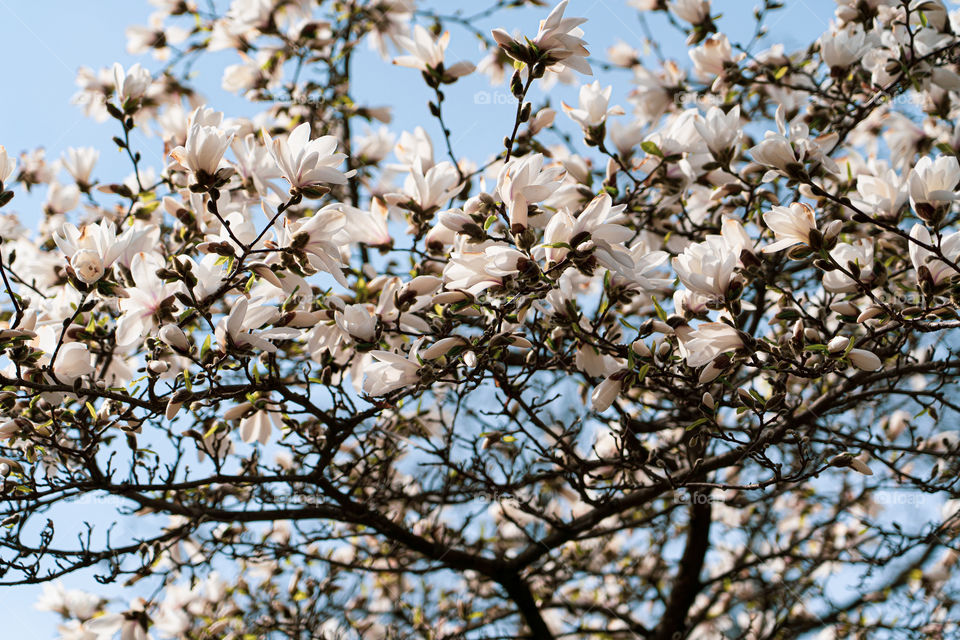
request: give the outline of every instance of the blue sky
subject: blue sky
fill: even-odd
[[[138,61],[155,70],[160,64],[150,58],[126,54],[125,26],[146,23],[152,8],[145,0],[98,0],[92,3],[69,0],[0,0],[0,37],[3,65],[0,105],[0,142],[13,154],[39,146],[46,147],[48,158],[57,158],[70,146],[95,146],[102,150],[95,176],[117,181],[131,172],[127,159],[109,141],[117,132],[112,122],[99,124],[85,118],[78,106],[70,104],[77,69],[82,65],[98,69],[117,61],[127,66]],[[457,154],[481,163],[500,149],[502,137],[513,120],[515,107],[505,87],[491,88],[485,76],[470,76],[446,90],[445,114]],[[396,133],[422,125],[431,134],[438,157],[444,149],[438,126],[429,116],[426,104],[433,96],[415,71],[391,66],[365,48],[356,58],[354,94],[362,104],[394,106],[394,120],[389,128]],[[642,32],[635,12],[622,0],[571,0],[567,15],[588,17],[585,36],[595,57],[604,58],[606,48],[620,40],[642,50]],[[804,47],[826,29],[835,7],[834,0],[794,0],[774,16],[766,43],[783,42],[788,50]],[[6,636],[25,640],[54,638],[56,617],[32,610],[40,587],[0,588],[0,608]],[[230,116],[253,115],[253,107],[219,88],[222,67],[239,61],[236,53],[223,52],[196,66],[197,83],[210,105]],[[753,23],[750,16],[755,3],[749,0],[714,0],[714,13],[722,13],[720,28],[736,42],[749,39]],[[531,34],[550,8],[501,12],[499,18],[476,25],[486,30],[499,26]],[[452,40],[446,59],[480,61],[476,40],[460,27],[451,26]],[[20,189],[10,206],[30,228],[39,220],[43,189],[28,198]],[[681,38],[658,17],[650,21],[655,34],[664,34],[663,52],[685,64],[689,62]],[[421,3],[448,13],[461,9],[468,15],[491,4],[474,0],[429,0]],[[615,101],[630,109],[624,98],[631,88],[629,72],[599,74],[603,84],[613,84]],[[122,588],[99,587],[86,572],[63,580],[68,586],[87,588],[109,595],[121,593]],[[134,144],[157,169],[162,152],[157,138],[141,138]],[[576,89],[562,87],[551,93],[552,106],[559,107],[560,99],[575,103]],[[494,91],[488,104],[479,104],[475,97],[479,91]],[[106,519],[110,506],[99,505]],[[533,99],[538,103],[543,96],[534,90]]]

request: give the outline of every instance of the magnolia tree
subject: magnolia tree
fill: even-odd
[[[839,0],[829,29],[802,51],[769,44],[765,24],[780,18],[781,4],[768,0],[750,15],[739,4],[722,20],[706,0],[634,0],[617,9],[643,29],[650,18],[686,42],[690,59],[670,60],[655,42],[609,44],[564,2],[502,0],[464,10],[403,0],[234,0],[229,7],[189,0],[154,0],[150,25],[127,30],[130,52],[153,54],[157,68],[81,69],[77,102],[110,133],[133,171],[126,179],[97,174],[95,148],[71,149],[58,161],[0,150],[2,225],[2,528],[0,578],[7,585],[45,583],[39,608],[58,614],[63,639],[444,638],[950,638],[958,633],[959,434],[954,379],[959,374],[960,200],[960,13],[937,0]],[[423,124],[441,135],[390,129],[390,107],[362,104],[351,92],[360,47],[378,50],[394,83],[423,82]],[[489,158],[457,145],[444,92],[483,73],[508,87],[516,107],[477,113],[503,147]],[[222,73],[222,86],[249,100],[257,115],[244,119],[220,112],[191,85],[195,61],[219,49],[240,54]],[[47,193],[38,230],[24,231],[7,205],[38,189]],[[487,51],[472,62],[445,59],[450,38],[478,39]],[[555,111],[544,97],[557,82],[580,85],[578,103]],[[88,577],[91,591],[68,590],[58,579],[71,574]],[[731,19],[754,37],[735,43],[720,28]],[[543,15],[538,28],[511,11],[522,4]]]

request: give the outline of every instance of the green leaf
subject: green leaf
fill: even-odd
[[[956,152],[949,144],[940,142],[936,145],[937,149],[943,153],[947,155],[956,156],[957,154]]]
[[[640,144],[642,150],[648,154],[651,155],[662,158],[665,156],[658,146],[654,142],[650,141],[645,141]]]
[[[656,312],[660,320],[665,321],[667,320],[667,316],[665,312],[660,305],[656,297],[652,297],[653,303],[656,309]]]
[[[638,383],[643,382],[650,368],[650,364],[644,364],[641,368],[638,374]]]

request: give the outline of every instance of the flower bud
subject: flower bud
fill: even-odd
[[[622,386],[622,381],[614,376],[610,376],[601,382],[594,390],[591,396],[591,401],[593,410],[599,413],[608,409],[620,393]]]
[[[857,318],[856,323],[863,323],[881,314],[883,311],[880,307],[876,306],[871,306],[862,312]]]
[[[838,336],[829,341],[827,345],[828,351],[832,354],[838,354],[845,350],[849,344],[850,340],[848,337]]]
[[[79,279],[86,284],[92,284],[98,281],[103,275],[105,270],[101,259],[98,253],[92,250],[85,249],[79,251],[71,258],[70,263]]]
[[[858,308],[850,302],[842,301],[830,305],[831,310],[844,316],[856,316],[860,313]]]
[[[179,326],[172,324],[167,324],[160,328],[158,335],[161,341],[173,348],[177,350],[186,352],[190,350],[190,344],[185,334]]]
[[[709,392],[704,392],[701,400],[701,404],[711,410],[715,409],[715,404],[714,400],[712,396]]]
[[[169,363],[161,360],[153,360],[148,363],[147,367],[150,372],[157,375],[164,373],[169,370]]]
[[[652,357],[652,353],[648,346],[641,340],[637,340],[632,343],[631,347],[634,353],[642,357],[648,358]]]
[[[853,349],[847,354],[852,365],[863,371],[876,371],[882,367],[882,362],[878,356],[869,351],[861,349]]]

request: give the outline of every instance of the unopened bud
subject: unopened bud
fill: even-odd
[[[180,351],[189,351],[190,347],[189,342],[184,332],[179,326],[172,324],[166,324],[160,328],[158,335],[161,341],[171,347]]]

